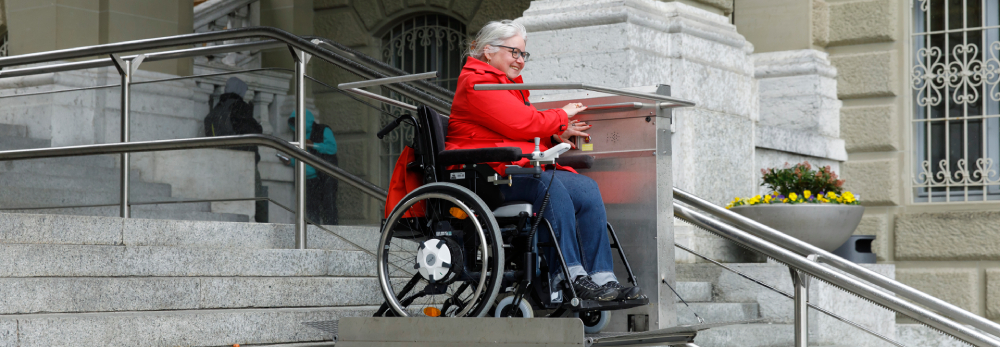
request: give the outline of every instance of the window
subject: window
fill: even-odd
[[[384,62],[409,73],[418,73],[438,71],[439,78],[431,81],[442,87],[454,91],[457,85],[458,76],[464,63],[465,33],[465,25],[456,19],[441,14],[427,14],[412,17],[402,20],[382,37],[381,58]],[[381,178],[383,186],[387,186],[395,161],[405,145],[412,143],[414,130],[406,123],[405,124],[383,138],[380,155],[382,171]],[[410,100],[383,87],[383,93],[393,98],[415,104]],[[403,109],[383,104],[384,109],[397,116],[403,113]],[[383,114],[380,121],[382,127],[395,119]]]
[[[913,112],[912,125],[914,152],[913,171],[913,202],[957,202],[1000,201],[1000,175],[997,168],[1000,159],[1000,55],[1000,0],[914,0],[911,38],[913,45],[911,84],[913,91]]]

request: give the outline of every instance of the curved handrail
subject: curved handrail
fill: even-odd
[[[125,153],[210,148],[246,146],[254,145],[270,147],[283,152],[315,168],[320,171],[349,184],[359,189],[366,194],[382,201],[386,201],[387,191],[315,156],[286,141],[270,135],[250,134],[241,135],[132,142],[97,144],[47,148],[0,151],[0,161],[10,160],[48,158],[87,155],[95,155]]]
[[[893,293],[914,301],[961,323],[970,325],[995,336],[1000,336],[1000,325],[939,299],[919,291],[900,282],[893,280],[811,245],[738,214],[729,211],[682,190],[673,188],[673,197],[677,200],[722,219],[767,241],[804,256],[814,254],[818,256],[817,260],[883,288]]]
[[[673,207],[675,216],[706,229],[735,242],[741,244],[821,280],[860,296],[877,304],[910,317],[924,324],[956,337],[976,346],[989,346],[1000,347],[1000,342],[993,336],[982,333],[924,308],[895,296],[881,289],[825,267],[798,254],[731,225],[722,222],[695,211],[691,208],[676,203]]]
[[[314,56],[341,67],[355,74],[369,79],[391,77],[359,63],[350,60],[326,49],[310,41],[283,30],[271,27],[248,27],[236,29],[188,34],[104,44],[4,57],[0,57],[0,67],[74,59],[107,54],[147,50],[227,40],[250,38],[267,38],[276,40]],[[416,101],[427,105],[442,113],[450,114],[450,103],[405,83],[398,83],[385,86],[386,87]]]

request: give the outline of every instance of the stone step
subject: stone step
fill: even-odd
[[[0,244],[0,263],[6,264],[0,270],[0,277],[118,277],[141,276],[166,277],[193,276],[236,277],[315,276],[347,276],[356,277],[375,276],[375,256],[359,251],[327,250],[245,249],[175,247],[64,245],[12,244]]]
[[[677,282],[676,289],[679,295],[686,301],[690,303],[693,302],[708,302],[712,301],[712,284],[709,282]]]
[[[0,137],[0,150],[32,149],[39,148],[45,148],[50,147],[51,141],[49,140],[24,137]]]
[[[676,312],[678,319],[678,324],[697,324],[699,323],[692,311],[702,318],[707,323],[754,320],[759,318],[759,311],[757,303],[689,303],[688,307],[681,302],[676,305]]]
[[[896,324],[896,333],[895,340],[907,346],[928,346],[951,347],[966,347],[968,345],[948,335],[941,333],[936,330],[921,324],[912,323],[908,324]]]
[[[13,187],[34,188],[41,188],[55,190],[90,191],[105,191],[112,190],[116,192],[120,189],[120,180],[118,175],[99,177],[77,177],[55,176],[26,172],[8,172],[0,176],[0,186],[7,188]],[[146,191],[168,197],[170,196],[171,188],[169,184],[145,182],[134,176],[130,180],[130,189],[135,192]]]
[[[171,221],[147,219],[91,216],[71,216],[0,213],[0,244],[30,244],[136,246],[182,247],[196,247],[222,249],[294,249],[294,226],[287,224],[241,223],[193,221]],[[354,245],[373,251],[380,235],[376,226],[323,226],[333,233],[309,225],[307,231],[307,246],[312,249],[341,250],[359,250]]]
[[[352,307],[190,310],[174,311],[128,312],[101,313],[12,315],[0,317],[0,345],[25,347],[46,346],[105,346],[109,347],[126,346],[221,346],[331,341],[333,337],[330,333],[308,326],[303,323],[328,322],[351,316],[369,316],[378,308],[370,306]]]
[[[0,208],[11,209],[34,207],[60,207],[94,205],[117,204],[120,200],[118,188],[95,191],[68,189],[59,189],[12,187],[5,187],[0,190]],[[160,199],[169,197],[169,192],[165,192],[162,186],[156,186],[158,190],[148,191],[148,186],[138,185],[130,191],[130,198],[137,201]]]
[[[4,124],[0,124],[0,137],[27,137],[27,127],[23,125]]]
[[[8,161],[0,163],[0,173],[28,173],[41,174],[49,176],[59,176],[82,177],[112,179],[116,180],[120,175],[120,169],[113,167],[113,159],[109,167],[99,166],[83,165],[67,163],[57,160],[62,158],[55,158],[44,160],[24,160]],[[140,171],[134,169],[130,171],[131,177],[138,178],[141,176]],[[86,157],[77,157],[81,159]]]
[[[7,161],[2,161],[0,166],[7,167],[11,165],[22,163],[53,164],[92,167],[116,168],[119,155],[113,154],[111,155],[101,155],[79,156],[52,158],[30,159]]]
[[[694,343],[699,346],[721,346],[760,347],[789,347],[794,346],[794,327],[790,324],[739,324],[713,328],[699,332],[695,338]]]
[[[379,305],[384,301],[375,277],[92,277],[76,278],[44,277],[40,278],[0,278],[0,287],[4,288],[4,295],[0,297],[0,315],[15,314],[138,311],[213,309],[287,307],[331,307],[342,306]]]
[[[241,214],[221,213],[214,213],[205,211],[189,210],[182,209],[185,204],[166,204],[167,206],[176,205],[168,209],[158,209],[145,207],[149,205],[133,205],[131,209],[131,217],[139,219],[149,219],[191,221],[247,222],[249,222],[249,216]],[[62,208],[21,210],[5,210],[6,213],[15,213],[57,215],[98,216],[113,217],[120,216],[120,208],[116,206],[104,206],[100,207]],[[203,209],[198,205],[194,205],[194,209]],[[163,206],[159,204],[151,206]]]

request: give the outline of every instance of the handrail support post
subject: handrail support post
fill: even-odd
[[[308,151],[307,145],[306,130],[305,82],[306,66],[309,57],[307,53],[289,46],[295,62],[295,111],[296,115],[295,122],[295,138],[298,147],[304,151]],[[300,160],[295,161],[294,175],[295,195],[296,200],[295,225],[295,249],[307,249],[306,196],[306,164]]]
[[[794,335],[795,347],[808,347],[808,307],[809,277],[806,273],[790,267],[789,270],[791,275],[794,288]]]
[[[129,60],[124,60],[117,54],[110,54],[111,58],[121,77],[121,85],[120,105],[121,111],[120,142],[125,143],[130,142],[130,97],[131,99],[130,87],[132,80],[132,76],[144,59],[146,55],[140,54]],[[130,153],[120,153],[121,164],[120,181],[120,217],[125,218],[130,218],[129,200],[130,184]]]

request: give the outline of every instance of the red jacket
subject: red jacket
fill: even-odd
[[[525,154],[533,152],[535,136],[541,138],[541,150],[543,151],[554,145],[551,141],[551,136],[561,134],[568,123],[567,113],[561,109],[551,109],[539,112],[535,107],[526,105],[530,93],[526,91],[477,91],[472,87],[477,84],[494,84],[523,83],[520,75],[512,81],[504,73],[488,64],[469,56],[460,74],[454,99],[452,105],[446,141],[446,150],[497,147],[520,147]],[[489,163],[500,176],[505,176],[505,165],[529,166],[527,158],[516,162]],[[576,173],[574,169],[557,165],[557,169],[567,170]]]

